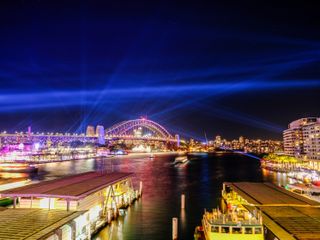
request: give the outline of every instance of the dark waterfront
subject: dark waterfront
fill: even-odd
[[[284,183],[285,179],[281,174],[275,173],[268,173],[260,169],[260,164],[259,160],[243,155],[233,154],[213,154],[215,155],[205,156],[189,157],[190,160],[185,164],[177,165],[173,165],[174,155],[163,155],[157,156],[153,159],[145,156],[114,158],[108,159],[71,161],[59,163],[51,163],[40,165],[38,175],[32,177],[33,179],[46,180],[72,174],[95,170],[119,171],[136,173],[134,180],[135,187],[138,187],[138,181],[143,181],[143,197],[127,210],[125,216],[121,217],[94,237],[94,239],[109,240],[143,239],[162,240],[171,238],[171,221],[172,217],[179,217],[179,239],[193,239],[194,227],[200,224],[201,219],[204,208],[210,209],[216,207],[218,203],[223,181],[271,181],[277,183]],[[186,193],[186,210],[180,210],[180,197],[182,193]],[[23,174],[18,176],[23,177]]]
[[[144,182],[144,191],[143,198],[130,208],[126,216],[100,232],[96,238],[105,240],[114,239],[118,240],[127,239],[171,239],[171,217],[179,217],[179,239],[193,239],[193,235],[195,226],[200,224],[204,208],[210,209],[218,205],[223,181],[270,181],[277,182],[278,173],[269,175],[260,169],[260,162],[256,159],[241,155],[233,154],[217,154],[206,157],[194,157],[188,163],[178,166],[172,165],[174,158],[166,156],[158,157],[153,160],[148,159],[126,160],[115,160],[117,170],[126,171],[134,171],[139,179]],[[186,210],[180,210],[180,197],[181,193],[186,193]]]

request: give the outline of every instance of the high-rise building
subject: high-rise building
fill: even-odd
[[[317,119],[319,120],[315,123],[308,125],[304,126],[302,130],[303,134],[304,142],[304,147],[306,154],[307,158],[311,160],[320,160],[320,118]]]
[[[320,136],[315,134],[317,127],[320,123],[320,118],[312,117],[307,118],[302,118],[294,121],[289,124],[288,129],[284,130],[283,134],[284,144],[284,152],[289,155],[299,157],[310,157],[313,150],[317,148],[318,141],[315,139]],[[312,157],[314,157],[313,153]]]
[[[88,125],[86,131],[86,136],[90,137],[94,137],[95,135],[95,130],[94,126]]]
[[[97,125],[96,130],[96,135],[98,138],[98,142],[100,145],[104,145],[105,143],[105,130],[103,126],[101,125]]]

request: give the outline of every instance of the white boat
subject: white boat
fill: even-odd
[[[254,216],[250,214],[247,210],[239,206],[239,209],[234,211],[230,211],[224,214],[219,209],[215,209],[211,212],[205,211],[202,221],[202,226],[196,228],[195,235],[195,239],[200,240],[200,239],[209,240],[264,240],[264,234],[261,216]]]
[[[284,188],[295,193],[303,196],[310,199],[320,202],[320,187],[316,186],[317,185],[299,183],[296,183],[292,184],[287,184]]]
[[[197,226],[195,232],[194,239],[199,240],[264,240],[264,232],[262,216],[261,212],[257,209],[253,208],[249,211],[245,206],[246,202],[237,196],[234,192],[230,192],[224,188],[222,192],[223,201],[220,208],[224,210],[214,209],[210,212],[205,210],[202,220],[202,226]]]
[[[174,164],[179,164],[186,163],[188,160],[187,156],[177,156],[174,161]]]

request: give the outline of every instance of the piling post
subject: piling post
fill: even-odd
[[[110,209],[108,209],[107,212],[107,222],[110,223],[112,219],[112,213]]]
[[[177,240],[178,238],[178,218],[174,217],[176,218],[172,218],[172,238],[173,240]]]
[[[70,211],[70,200],[68,199],[66,200],[67,206],[67,211]]]
[[[139,196],[143,195],[142,194],[143,185],[142,181],[140,181],[139,192]]]
[[[185,194],[182,194],[181,197],[181,209],[185,209]]]
[[[16,208],[17,202],[17,197],[14,197],[13,200],[13,208]]]

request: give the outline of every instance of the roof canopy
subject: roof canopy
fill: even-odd
[[[76,218],[84,213],[81,211],[76,212],[60,210],[29,209],[23,209],[0,209],[0,218],[2,222],[2,226],[0,229],[0,239],[10,239],[14,240],[31,239],[38,239],[43,237]]]
[[[122,173],[120,172],[110,173],[92,172],[82,173],[83,174],[74,175],[58,179],[47,181],[42,182],[13,189],[7,190],[0,192],[1,196],[6,197],[38,197],[61,198],[73,200],[78,200],[83,198],[89,195],[115,183],[130,177],[133,173]]]

